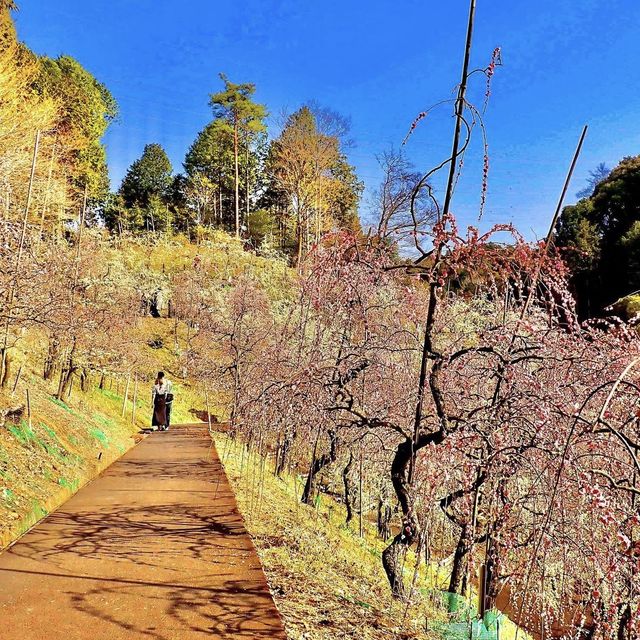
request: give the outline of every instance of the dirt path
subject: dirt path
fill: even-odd
[[[191,426],[151,435],[8,550],[0,556],[0,637],[4,640],[114,640],[125,639],[174,640],[218,639],[231,640],[282,640],[286,638],[256,553],[237,510],[235,500],[205,428]]]

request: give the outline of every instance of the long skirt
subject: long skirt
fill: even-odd
[[[166,404],[166,396],[159,394],[155,396],[153,417],[152,418],[152,426],[156,426],[163,427],[167,425]]]

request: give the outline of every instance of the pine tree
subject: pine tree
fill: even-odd
[[[241,230],[240,214],[240,148],[243,143],[248,155],[250,141],[256,134],[265,131],[266,110],[263,105],[253,102],[251,98],[255,92],[255,85],[250,83],[238,84],[233,83],[221,72],[220,77],[225,85],[224,91],[212,94],[210,98],[210,104],[216,118],[225,122],[233,135],[234,173],[233,181],[234,187],[235,222],[235,233],[238,238]]]

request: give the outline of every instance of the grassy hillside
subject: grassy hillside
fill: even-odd
[[[238,504],[259,553],[277,605],[283,617],[288,635],[293,640],[410,640],[450,640],[470,638],[469,620],[476,610],[464,606],[456,613],[449,615],[443,592],[448,581],[447,571],[436,562],[425,568],[423,562],[415,573],[415,556],[407,556],[404,573],[408,581],[415,579],[415,589],[409,604],[392,599],[381,563],[381,554],[386,544],[376,536],[374,527],[365,520],[362,538],[357,523],[345,527],[344,506],[324,495],[313,508],[299,503],[304,479],[291,476],[274,477],[272,461],[248,453],[243,445],[218,432],[215,437],[217,449],[236,493]],[[516,627],[504,616],[501,621],[499,640],[513,640]],[[476,629],[472,638],[496,638],[495,627],[485,636]],[[520,631],[518,638],[527,640],[530,636]]]
[[[125,417],[121,417],[123,387],[92,391],[85,394],[74,393],[64,402],[55,399],[53,393],[39,376],[28,370],[14,393],[9,392],[1,399],[4,406],[19,406],[25,402],[27,388],[30,396],[31,416],[26,411],[13,419],[9,418],[0,430],[0,548],[4,547],[61,504],[71,495],[132,446],[145,416],[140,403],[135,422],[131,420],[131,402]]]

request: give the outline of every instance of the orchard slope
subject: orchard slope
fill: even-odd
[[[96,230],[84,230],[80,255],[73,237],[36,240],[35,230],[29,228],[18,263],[21,227],[5,223],[2,227],[3,244],[0,248],[0,296],[12,304],[2,307],[2,370],[0,392],[0,542],[4,547],[35,522],[48,513],[133,445],[141,429],[149,425],[149,390],[154,372],[164,368],[175,382],[178,399],[174,411],[174,422],[194,422],[194,412],[203,415],[208,401],[211,413],[225,419],[227,396],[212,386],[207,391],[190,376],[189,345],[198,331],[184,319],[186,303],[219,310],[224,292],[248,274],[265,284],[265,291],[275,291],[290,277],[285,264],[244,251],[240,243],[223,232],[213,233],[198,246],[179,238],[115,238]],[[205,273],[210,285],[208,298],[197,297],[195,290],[186,286],[191,272]]]

